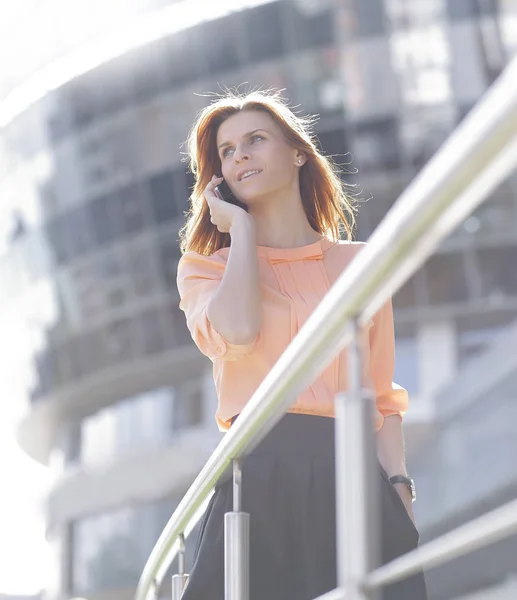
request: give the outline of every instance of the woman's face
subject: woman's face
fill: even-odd
[[[285,139],[282,131],[273,118],[266,112],[250,110],[240,112],[230,117],[220,125],[217,135],[218,152],[222,167],[222,175],[236,197],[248,205],[266,198],[272,198],[282,192],[297,191],[299,168],[306,161],[302,154],[290,146]]]

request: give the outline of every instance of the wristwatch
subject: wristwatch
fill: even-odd
[[[414,480],[407,476],[398,474],[400,475],[395,475],[389,478],[389,481],[392,485],[397,484],[403,484],[407,486],[411,494],[412,502],[416,501],[416,489],[415,485]]]

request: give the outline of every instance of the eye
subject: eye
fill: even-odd
[[[234,148],[228,147],[224,149],[222,154],[223,158],[229,156],[229,152],[234,150],[232,149]]]
[[[255,141],[259,141],[264,139],[264,137],[262,135],[256,134],[250,138],[250,140],[253,144]]]

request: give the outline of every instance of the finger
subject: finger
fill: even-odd
[[[205,189],[210,191],[214,191],[212,190],[223,181],[223,178],[221,177],[217,177],[214,175],[209,183]]]

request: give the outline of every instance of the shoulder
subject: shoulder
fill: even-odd
[[[178,265],[178,278],[183,278],[195,275],[199,276],[215,274],[224,270],[227,261],[228,253],[228,249],[224,248],[208,256],[192,251],[184,253],[180,259]]]
[[[334,245],[335,250],[340,256],[352,258],[354,256],[364,248],[368,243],[360,241],[354,241],[340,240]]]

